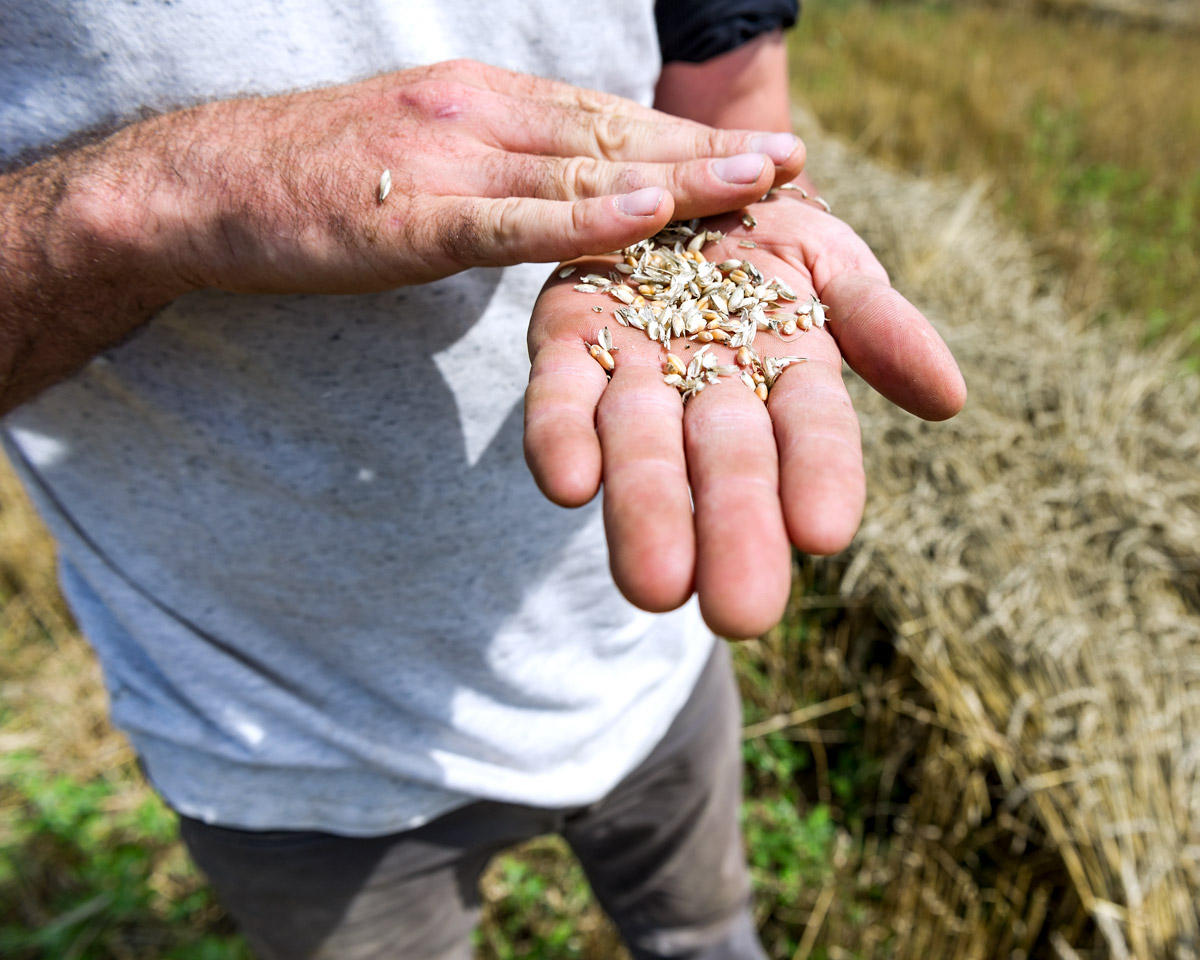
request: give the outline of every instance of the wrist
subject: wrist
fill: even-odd
[[[167,118],[156,118],[122,131],[100,143],[47,162],[55,165],[48,171],[56,199],[49,213],[45,234],[45,253],[49,267],[59,275],[98,285],[120,285],[147,315],[179,296],[204,285],[200,278],[205,274],[194,259],[193,225],[197,220],[196,199],[190,195],[171,161]]]

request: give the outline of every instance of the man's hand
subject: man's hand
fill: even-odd
[[[190,235],[202,253],[195,279],[207,286],[246,291],[354,292],[427,282],[472,266],[551,261],[614,249],[644,237],[671,218],[715,213],[752,200],[804,162],[798,141],[785,135],[716,130],[640,107],[632,101],[460,60],[397,73],[354,85],[270,100],[215,104],[196,112],[200,135],[174,164],[189,186],[183,207]],[[212,167],[221,168],[222,192],[214,204],[209,198]],[[394,184],[384,202],[378,202],[380,175],[387,168]]]
[[[718,130],[641,107],[630,101],[463,60],[399,72],[344,86],[285,96],[216,102],[137,123],[98,143],[61,154],[0,179],[0,412],[70,372],[177,296],[201,286],[251,293],[356,293],[426,282],[472,266],[548,261],[614,249],[650,235],[672,217],[712,214],[758,198],[777,180],[793,177],[803,164],[803,147],[792,135]],[[381,201],[382,171],[390,171],[391,190]]]
[[[750,231],[735,214],[707,224],[728,234],[722,242],[703,249],[707,260],[748,259],[768,278],[779,277],[803,299],[815,292],[826,306],[830,322],[784,342],[764,331],[753,342],[760,355],[807,357],[783,370],[765,405],[735,376],[710,386],[684,405],[675,389],[663,382],[664,350],[641,332],[615,323],[612,298],[573,291],[580,273],[607,273],[609,261],[589,260],[570,279],[551,278],[537,303],[529,332],[533,367],[526,399],[526,455],[536,480],[550,499],[566,507],[584,504],[604,485],[604,512],[614,580],[630,602],[649,610],[671,610],[697,591],[705,620],[717,633],[732,637],[756,636],[773,626],[783,614],[790,588],[790,543],[808,553],[830,554],[848,546],[861,520],[866,492],[859,427],[840,373],[843,358],[881,393],[910,412],[934,421],[955,415],[966,399],[964,382],[946,346],[921,314],[890,286],[885,270],[850,228],[813,203],[784,192],[749,208],[759,223]],[[585,347],[606,324],[618,348],[611,383]],[[701,344],[676,338],[672,350],[686,362]],[[715,345],[725,363],[733,363],[731,350]],[[753,240],[754,249],[739,247],[738,240]]]

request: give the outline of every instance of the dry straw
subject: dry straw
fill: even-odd
[[[983,189],[921,182],[887,171],[821,136],[808,117],[798,116],[816,178],[839,211],[879,251],[897,286],[929,315],[959,358],[971,393],[965,412],[947,424],[927,425],[893,408],[856,380],[851,388],[863,425],[869,492],[868,516],[852,549],[833,566],[844,571],[837,591],[849,608],[868,607],[888,626],[928,699],[923,753],[912,761],[927,779],[913,799],[924,836],[896,837],[885,896],[891,911],[888,957],[1000,957],[1038,947],[1044,956],[1084,955],[1147,958],[1193,957],[1200,942],[1200,433],[1198,379],[1182,374],[1171,349],[1139,350],[1136,322],[1087,329],[1067,315],[1053,290],[1039,288],[1039,269],[1027,245],[998,224],[985,207]],[[968,856],[971,832],[1005,830],[1018,854],[999,868]]]

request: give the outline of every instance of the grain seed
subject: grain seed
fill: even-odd
[[[819,328],[824,326],[826,320],[825,307],[816,296],[813,296],[811,313],[813,324]]]
[[[621,304],[612,312],[618,324],[638,329],[670,351],[673,338],[684,339],[683,350],[692,350],[691,341],[702,344],[686,366],[677,353],[668,353],[664,369],[664,382],[676,388],[685,402],[721,378],[739,378],[764,399],[784,367],[803,358],[760,358],[750,346],[761,329],[786,337],[813,324],[818,313],[824,321],[824,307],[815,296],[800,304],[794,292],[776,277],[768,281],[752,262],[732,258],[718,262],[706,259],[703,245],[723,239],[720,233],[701,230],[701,220],[670,224],[654,237],[621,250],[624,258],[606,277],[588,273],[574,289],[585,293],[606,292]],[[611,334],[607,326],[597,333],[597,344],[588,345],[590,353],[610,374],[615,366]],[[721,363],[710,345],[719,343],[735,351],[734,363]],[[797,315],[775,316],[779,300],[796,303]],[[743,242],[741,246],[755,247],[754,242]]]
[[[606,371],[611,373],[615,368],[615,362],[610,352],[598,344],[593,344],[589,346],[589,353]]]

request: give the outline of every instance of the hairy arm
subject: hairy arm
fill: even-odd
[[[71,149],[0,177],[0,364],[0,412],[5,412],[74,371],[92,356],[121,339],[189,286],[161,255],[158,242],[168,227],[154,223],[147,196],[153,192],[148,150],[132,130],[104,144]]]
[[[307,93],[213,103],[136,123],[101,141],[0,176],[0,415],[71,373],[98,352],[119,341],[182,292],[205,287],[252,293],[355,293],[435,280],[468,267],[559,260],[623,246],[655,232],[673,216],[701,216],[740,206],[800,169],[802,149],[780,153],[762,131],[722,131],[653,111],[621,98],[465,61],[452,61]],[[393,176],[390,194],[380,201],[380,176],[385,169]]]

